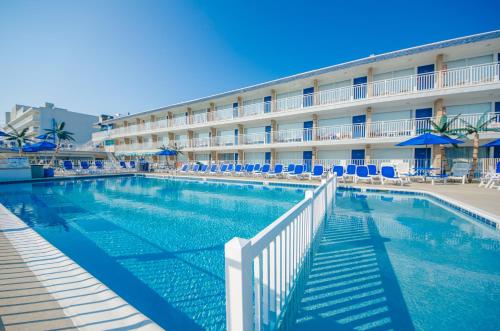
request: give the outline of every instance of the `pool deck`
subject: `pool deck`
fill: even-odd
[[[0,203],[0,330],[102,330],[106,329],[137,330],[161,330],[160,327],[143,315],[44,239],[8,210]]]

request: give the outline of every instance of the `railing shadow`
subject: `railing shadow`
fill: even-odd
[[[357,215],[335,212],[327,221],[324,234],[318,251],[315,255],[313,263],[292,329],[297,330],[376,330],[380,329],[413,330],[414,328],[396,276],[385,247],[386,239],[380,236],[375,223],[369,215]]]

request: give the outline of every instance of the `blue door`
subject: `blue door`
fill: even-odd
[[[356,150],[352,150],[351,155],[351,159],[352,163],[358,165],[362,165],[364,164],[365,156],[365,150],[363,149],[358,149]]]
[[[235,137],[234,144],[237,145],[238,145],[238,136],[239,132],[238,129],[235,129]]]
[[[234,163],[237,164],[238,162],[239,157],[238,153],[234,153]]]
[[[500,122],[500,102],[495,102],[495,112],[496,120],[494,121],[499,122]]]
[[[361,99],[366,98],[367,90],[367,76],[363,76],[363,77],[354,78],[353,81],[353,98],[356,99]]]
[[[303,136],[303,140],[306,141],[311,141],[312,139],[312,135],[313,121],[305,121],[304,124],[303,129],[304,127]]]
[[[313,105],[313,99],[314,87],[309,87],[311,88],[307,88],[303,89],[303,107],[309,107]]]
[[[239,117],[238,116],[238,103],[236,102],[234,103],[233,104],[233,118]]]
[[[303,154],[304,165],[305,167],[304,171],[310,171],[312,168],[312,151],[304,151]]]
[[[271,162],[271,152],[266,152],[265,155],[265,163],[266,163],[270,164]]]
[[[500,146],[495,146],[493,152],[493,157],[496,158],[500,158]]]
[[[430,129],[430,119],[432,116],[432,108],[425,108],[423,109],[416,109],[415,113],[416,125],[416,134],[421,134],[426,129]]]
[[[272,98],[271,96],[268,96],[264,97],[264,112],[267,113],[271,112],[271,104]]]
[[[365,137],[365,131],[366,115],[361,115],[357,116],[353,116],[352,118],[353,128],[352,137],[355,138],[360,138]]]
[[[431,148],[415,148],[414,155],[415,163],[415,167],[418,168],[426,168],[430,167],[431,163],[430,164],[431,154]]]
[[[420,90],[433,89],[434,87],[434,64],[429,64],[431,65],[426,65],[418,67],[417,70],[417,89]]]
[[[271,143],[271,133],[272,129],[271,126],[266,126],[265,129],[266,134],[265,137],[266,137],[265,139],[265,143],[267,144]]]

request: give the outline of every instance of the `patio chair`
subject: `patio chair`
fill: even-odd
[[[292,163],[288,165],[286,169],[286,171],[284,171],[284,174],[287,175],[293,173],[295,168],[295,164]]]
[[[249,176],[250,175],[253,173],[255,165],[254,167],[254,164],[248,164],[246,167],[245,171],[245,175]]]
[[[344,167],[341,165],[334,165],[331,171],[332,173],[337,175],[337,179],[340,180],[342,180],[342,182],[345,182],[344,171]]]
[[[243,174],[243,166],[240,164],[236,164],[235,169],[233,175],[235,176],[239,176]]]
[[[103,161],[99,160],[96,160],[94,163],[96,173],[103,173],[104,171],[104,165]]]
[[[256,174],[256,175],[265,177],[270,171],[270,166],[271,168],[270,164],[267,163],[263,165],[259,173]]]
[[[218,172],[218,165],[216,164],[212,164],[211,166],[208,174],[212,175],[216,175]]]
[[[346,171],[344,174],[344,179],[350,179],[354,182],[355,181],[356,173],[356,167],[358,167],[354,164],[351,164],[347,165]]]
[[[80,161],[80,172],[83,173],[89,174],[90,172],[90,166],[89,162],[84,160],[85,161]]]
[[[119,160],[119,165],[121,170],[126,170],[127,168],[126,162],[122,160],[120,162]]]
[[[228,168],[224,171],[223,175],[231,175],[233,173],[234,169],[234,164],[230,163],[227,167]]]
[[[385,182],[391,182],[396,184],[399,183],[402,187],[403,183],[403,182],[402,178],[396,175],[396,171],[394,166],[382,166],[381,171],[381,180],[382,184],[385,184]]]
[[[194,164],[192,168],[189,172],[193,174],[195,174],[199,171],[200,165],[198,164]]]
[[[370,177],[372,177],[373,180],[377,180],[380,179],[380,176],[378,172],[377,166],[373,164],[369,164],[367,165],[368,169],[368,173]]]
[[[129,162],[129,168],[132,169],[136,169],[136,162],[132,160],[130,161]]]
[[[179,173],[186,174],[189,172],[189,164],[184,164],[178,171]]]
[[[227,170],[228,168],[228,164],[225,163],[221,165],[219,172],[219,174],[223,175]]]
[[[260,174],[261,170],[261,165],[258,163],[256,163],[253,170],[251,174],[255,176],[259,174]]]
[[[77,172],[73,165],[72,161],[68,160],[64,160],[63,163],[63,173],[68,174],[76,174]]]
[[[277,164],[274,166],[274,170],[269,172],[267,175],[267,177],[271,178],[272,177],[277,178],[279,176],[283,176],[283,165],[281,164]]]
[[[496,167],[493,171],[493,169],[488,173],[484,176],[481,179],[479,186],[480,187],[484,185],[487,188],[492,187],[497,185],[495,185],[500,179],[500,161],[496,163]]]
[[[315,164],[317,165],[314,165],[312,173],[308,173],[308,176],[310,180],[314,179],[318,179],[321,180],[321,177],[322,179],[324,173],[324,169],[323,165],[319,164]]]
[[[303,178],[303,172],[304,166],[302,165],[296,165],[294,168],[294,172],[290,174],[287,175],[288,178],[292,178],[299,179]]]
[[[202,164],[200,168],[199,173],[205,174],[206,173],[208,169],[208,165],[206,164]]]
[[[356,174],[354,179],[355,183],[358,183],[360,181],[367,181],[371,183],[372,185],[373,181],[373,177],[369,175],[369,170],[368,166],[364,165],[360,165],[356,167]]]

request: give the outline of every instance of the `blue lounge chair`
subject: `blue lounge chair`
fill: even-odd
[[[338,166],[333,166],[332,171],[332,173],[337,175],[337,179],[342,181],[345,182],[344,175],[344,167],[340,165],[336,165]]]
[[[103,161],[99,160],[95,160],[94,165],[96,169],[96,172],[102,172],[100,173],[104,172],[104,165]]]
[[[219,174],[223,174],[227,171],[228,167],[228,164],[225,163],[221,165],[220,169]]]
[[[344,174],[344,178],[347,179],[349,178],[354,182],[356,175],[356,167],[358,167],[354,164],[351,164],[347,165],[346,171]]]
[[[122,160],[123,161],[119,161],[120,168],[123,169],[127,169],[126,162]]]
[[[403,185],[403,181],[402,178],[396,175],[396,171],[394,166],[382,166],[381,171],[381,180],[382,184],[385,184],[385,182],[400,183],[400,185]]]
[[[63,163],[63,172],[65,173],[72,174],[76,174],[76,170],[74,169],[72,161],[68,160],[64,160]]]
[[[245,173],[247,176],[252,174],[254,169],[254,164],[248,164],[245,170]]]
[[[267,175],[267,177],[274,177],[283,176],[283,165],[281,164],[276,164],[273,171],[270,171]]]
[[[189,172],[189,164],[184,164],[178,171],[179,173],[186,174]]]
[[[196,173],[198,172],[200,167],[199,164],[194,164],[192,169],[191,169],[190,173]]]
[[[200,173],[206,173],[208,169],[208,165],[206,164],[202,164],[204,165],[201,165],[199,172]]]
[[[90,166],[89,162],[84,160],[85,161],[80,161],[80,169],[82,173],[90,173]]]
[[[303,171],[304,167],[303,165],[296,165],[294,168],[294,172],[290,174],[288,174],[288,178],[292,178],[301,179],[303,175]]]
[[[231,175],[233,173],[234,169],[234,163],[233,165],[232,163],[228,165],[226,170],[225,170],[223,174],[226,175]]]
[[[312,173],[309,173],[309,179],[320,179],[322,178],[324,173],[324,169],[323,165],[319,164],[315,164],[317,165],[314,165]]]
[[[295,168],[295,164],[292,163],[288,165],[285,172],[283,172],[287,175],[293,173]]]
[[[218,172],[218,165],[216,164],[212,164],[210,168],[209,174],[212,175],[216,175]]]
[[[130,169],[135,169],[136,167],[136,162],[132,160],[133,161],[129,161],[129,165]]]
[[[369,164],[367,165],[369,174],[375,181],[375,179],[379,179],[380,175],[379,176],[378,170],[375,164]]]
[[[270,172],[270,164],[267,163],[263,165],[260,171],[261,172],[257,174],[260,175],[264,177]]]
[[[257,162],[254,166],[254,168],[252,172],[253,175],[258,175],[261,171],[261,165],[258,163]]]
[[[239,176],[243,174],[243,166],[240,164],[236,164],[235,168],[234,173],[235,176]]]
[[[368,166],[364,165],[359,165],[356,167],[356,171],[355,182],[357,183],[360,181],[367,181],[371,183],[373,183],[373,179],[371,175],[370,177]]]

